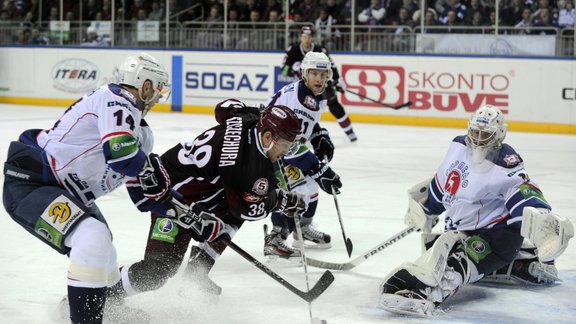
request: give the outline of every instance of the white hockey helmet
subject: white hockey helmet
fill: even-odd
[[[490,105],[485,105],[477,110],[468,122],[468,131],[466,139],[467,144],[472,150],[474,162],[479,163],[483,161],[490,152],[499,150],[506,135],[508,126],[505,122],[503,113],[497,107]]]
[[[162,102],[167,101],[170,95],[171,90],[171,86],[169,82],[169,75],[163,66],[159,64],[153,56],[145,53],[127,56],[118,68],[118,83],[130,86],[136,88],[139,94],[139,99],[144,102],[145,107],[143,113],[143,117],[152,107],[151,103],[155,103],[157,99]],[[151,83],[155,93],[147,99],[143,99],[142,92],[143,85],[148,79]]]
[[[307,78],[309,69],[326,70],[327,72],[327,77],[325,83],[332,79],[333,74],[332,69],[332,65],[329,58],[325,53],[321,52],[308,52],[304,57],[300,66],[301,73],[302,79],[306,82],[308,82]],[[321,93],[325,89],[322,89]]]

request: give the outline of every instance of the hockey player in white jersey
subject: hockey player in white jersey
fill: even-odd
[[[3,197],[4,206],[10,216],[27,231],[60,253],[68,256],[70,260],[68,272],[68,295],[70,318],[73,323],[101,323],[103,318],[107,289],[120,281],[120,276],[116,260],[116,250],[112,243],[112,236],[105,219],[95,203],[98,198],[111,192],[123,184],[129,187],[138,187],[145,205],[133,200],[141,211],[154,210],[163,214],[172,209],[169,188],[170,182],[158,156],[152,153],[153,135],[143,117],[159,100],[166,99],[170,92],[169,76],[165,69],[150,54],[129,55],[119,66],[119,84],[107,84],[87,94],[70,106],[50,130],[29,129],[21,134],[18,141],[11,142],[4,170],[5,175]],[[147,320],[143,317],[136,320],[140,322]]]
[[[405,223],[423,231],[423,237],[427,250],[414,262],[407,262],[392,271],[385,279],[381,287],[380,307],[391,312],[425,315],[432,315],[436,307],[457,291],[459,287],[483,280],[540,284],[554,282],[557,278],[557,272],[552,262],[566,249],[569,239],[574,235],[573,225],[569,220],[553,213],[541,191],[528,175],[521,158],[511,146],[503,143],[507,129],[502,112],[496,107],[488,105],[476,111],[469,122],[467,135],[455,137],[433,179],[424,181],[409,190],[409,207],[405,217]],[[445,231],[436,235],[428,234],[441,213],[445,213]],[[524,244],[533,244],[531,249],[520,249]]]
[[[319,52],[308,52],[303,59],[301,66],[301,73],[302,79],[284,87],[276,93],[266,105],[268,107],[275,105],[283,105],[291,108],[302,121],[302,131],[303,141],[308,140],[313,148],[313,153],[306,144],[301,146],[298,152],[283,159],[289,186],[292,190],[302,193],[306,197],[308,204],[308,210],[303,214],[300,222],[304,239],[307,247],[320,248],[331,248],[330,235],[318,230],[312,222],[318,202],[318,187],[331,195],[334,189],[337,194],[342,186],[340,178],[327,164],[333,157],[334,147],[327,131],[319,125],[320,116],[326,109],[327,102],[323,94],[328,82],[332,77],[331,63],[326,54]],[[265,238],[264,255],[269,256],[279,256],[283,258],[296,257],[300,256],[300,251],[292,248],[285,243],[289,234],[295,230],[295,223],[293,218],[289,218],[280,213],[273,213],[271,217],[273,226],[272,231],[268,234],[265,227]]]

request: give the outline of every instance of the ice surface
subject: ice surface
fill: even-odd
[[[466,286],[444,306],[445,312],[430,319],[394,315],[376,308],[379,284],[386,274],[404,261],[414,260],[420,253],[419,234],[411,234],[350,271],[334,271],[335,283],[312,304],[313,316],[326,320],[330,324],[451,322],[458,323],[576,323],[576,248],[573,241],[557,262],[562,282],[551,287],[533,288]],[[337,146],[332,168],[341,175],[344,186],[338,199],[347,236],[354,242],[354,258],[403,228],[403,217],[407,204],[406,189],[432,175],[454,136],[462,134],[463,130],[451,129],[360,124],[353,124],[359,139],[357,143],[350,143],[336,123],[324,122]],[[188,287],[181,279],[179,274],[159,290],[133,297],[127,303],[146,309],[151,315],[154,323],[268,323],[282,324],[309,323],[308,305],[234,252],[228,249],[218,261],[211,273],[211,278],[223,288],[223,293],[216,304],[206,303],[206,296],[191,289],[185,299],[178,294],[179,287]],[[66,323],[55,315],[60,300],[66,291],[66,275],[68,260],[34,238],[13,222],[2,208],[0,212],[0,323]],[[522,155],[531,178],[540,185],[555,212],[576,221],[574,202],[576,195],[576,136],[510,132],[506,141]],[[149,223],[149,215],[138,213],[123,188],[99,200],[98,205],[108,221],[112,230],[120,264],[128,264],[139,260],[143,255]],[[185,114],[151,113],[147,119],[156,136],[156,152],[161,153],[180,141],[192,139],[201,131],[215,124],[214,116]],[[0,105],[0,155],[4,160],[9,141],[16,139],[20,132],[29,128],[50,128],[65,109]],[[333,235],[333,249],[325,251],[307,251],[308,256],[332,262],[344,262],[348,260],[332,197],[322,192],[316,218],[319,228]],[[262,225],[271,221],[267,220],[245,224],[234,240],[237,244],[262,261],[263,236]],[[302,268],[272,264],[272,269],[303,291],[306,286]],[[312,286],[324,270],[308,267]]]

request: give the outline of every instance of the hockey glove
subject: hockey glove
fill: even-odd
[[[277,197],[277,201],[275,211],[281,212],[286,216],[292,218],[299,215],[304,212],[305,212],[308,207],[303,195],[299,193],[295,192],[290,192],[280,189],[276,189]]]
[[[328,131],[324,128],[320,128],[312,133],[310,137],[310,141],[313,147],[315,154],[321,160],[323,160],[325,156],[330,162],[332,160],[334,152],[334,146],[329,136]]]
[[[340,92],[341,93],[345,93],[347,88],[345,82],[343,78],[339,78],[337,84],[335,86],[336,91]]]
[[[207,241],[211,242],[218,238],[221,235],[225,233],[225,224],[217,217],[213,214],[206,211],[202,205],[198,203],[193,203],[190,207],[186,208],[186,206],[181,204],[175,204],[177,212],[177,214],[175,222],[181,227],[187,229],[191,229],[191,235],[196,241],[201,242]]]
[[[321,162],[309,171],[308,175],[317,182],[322,190],[329,194],[339,194],[342,184],[340,178],[326,163]]]
[[[150,153],[143,168],[137,176],[139,183],[142,188],[144,197],[158,201],[162,200],[168,196],[170,185],[169,175],[163,166],[160,157],[156,154]]]

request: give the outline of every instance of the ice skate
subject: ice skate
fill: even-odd
[[[355,142],[357,141],[357,137],[355,133],[351,128],[350,130],[346,131],[346,135],[347,135],[349,140],[351,141],[349,142]]]
[[[426,316],[432,316],[436,307],[434,302],[428,300],[425,292],[421,291],[400,290],[393,294],[387,293],[381,295],[379,302],[378,307],[387,311],[394,313],[409,315]]]
[[[192,285],[188,285],[179,289],[179,295],[184,297],[190,295],[197,290],[206,294],[216,296],[221,295],[223,289],[209,278],[208,274],[215,262],[213,258],[208,255],[203,249],[197,246],[192,246],[190,254],[190,258],[183,274],[184,281]],[[188,291],[192,289],[192,293]]]
[[[310,249],[327,249],[331,248],[331,236],[317,229],[316,224],[310,223],[312,224],[306,224],[301,227],[304,240],[304,247]],[[296,230],[293,234],[294,241],[292,245],[297,248],[300,248],[302,245],[298,238]]]
[[[286,239],[281,233],[279,228],[274,227],[268,235],[267,231],[267,227],[268,226],[264,225],[265,240],[264,251],[264,255],[270,260],[274,260],[280,258],[286,259],[293,258],[301,258],[301,253],[299,250],[289,247],[286,243]]]
[[[521,259],[515,261],[509,265],[487,275],[478,282],[480,284],[498,284],[521,285],[535,285],[552,284],[557,281],[561,281],[558,277],[558,272],[554,264],[543,263],[535,259]]]

